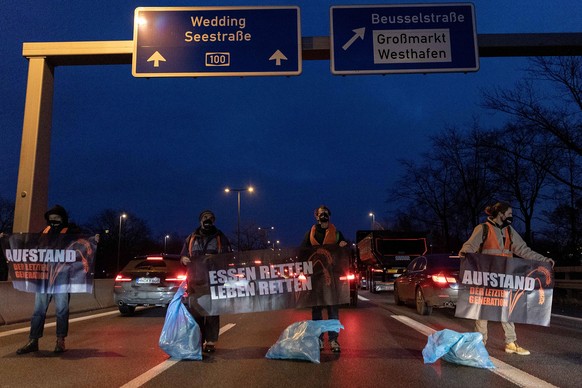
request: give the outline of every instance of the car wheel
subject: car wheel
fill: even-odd
[[[418,314],[423,315],[430,315],[432,312],[432,306],[428,306],[424,298],[424,296],[420,287],[418,287],[416,293],[416,307]]]
[[[401,299],[398,293],[398,289],[396,285],[394,287],[394,292],[393,290],[394,296],[394,301],[396,305],[404,305],[404,303]]]
[[[134,312],[136,307],[134,306],[123,305],[118,307],[121,314],[126,315],[132,315]]]
[[[374,294],[377,293],[376,289],[375,280],[373,277],[372,273],[370,271],[369,276],[369,283],[368,281],[369,287],[369,291]]]

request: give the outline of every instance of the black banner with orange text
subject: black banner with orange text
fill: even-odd
[[[7,261],[10,278],[15,289],[26,292],[39,293],[92,293],[93,289],[94,267],[94,261],[97,243],[94,236],[90,236],[79,234],[61,234],[54,236],[38,233],[23,233],[1,237],[1,243],[2,253]]]
[[[549,326],[550,322],[554,280],[551,264],[544,262],[523,259],[514,257],[510,258],[498,256],[469,253],[462,259],[459,277],[461,284],[456,309],[455,316],[465,318],[530,324]]]

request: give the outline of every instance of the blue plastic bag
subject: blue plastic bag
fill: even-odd
[[[483,343],[483,337],[479,332],[460,333],[447,329],[433,333],[429,336],[427,344],[422,352],[425,363],[433,363],[441,357],[448,362],[469,366],[481,368],[495,368]]]
[[[202,360],[201,339],[200,328],[190,313],[181,301],[186,289],[186,282],[183,282],[174,296],[167,309],[165,320],[159,340],[159,347],[172,358],[192,360]]]
[[[320,320],[316,321],[310,320],[297,322],[287,327],[280,336],[276,343],[267,351],[266,358],[273,359],[287,359],[306,360],[316,363],[320,362],[319,336],[323,333],[329,331],[334,331],[339,333],[340,329],[344,328],[336,318],[329,320]]]

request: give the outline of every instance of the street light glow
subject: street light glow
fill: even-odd
[[[162,253],[166,253],[167,241],[168,238],[169,240],[170,236],[171,235],[165,235],[164,238],[164,252]]]
[[[120,269],[120,251],[121,241],[122,227],[122,223],[123,219],[127,218],[127,214],[126,213],[122,213],[119,218],[119,228],[118,243],[117,262],[116,272],[118,273]]]
[[[248,191],[248,192],[252,192],[254,191],[254,187],[250,186],[246,188],[231,188],[227,187],[223,190],[227,193],[234,192],[238,193],[237,194],[237,248],[240,252],[240,228],[241,196],[241,192]]]

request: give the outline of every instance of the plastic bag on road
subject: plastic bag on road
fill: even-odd
[[[447,329],[433,333],[429,336],[427,344],[422,352],[425,363],[433,363],[441,357],[448,362],[469,366],[481,368],[495,368],[484,345],[481,333],[476,332],[464,333],[460,333]]]
[[[329,320],[322,320],[316,321],[310,320],[297,322],[287,327],[280,336],[276,343],[267,351],[266,358],[273,359],[287,359],[306,360],[316,363],[320,362],[319,336],[323,333],[329,331],[334,331],[339,333],[340,329],[344,328],[336,318]]]
[[[159,347],[172,358],[192,360],[202,360],[201,339],[200,328],[190,313],[181,301],[186,289],[186,282],[183,282],[174,296],[167,309],[165,320],[159,340]]]

